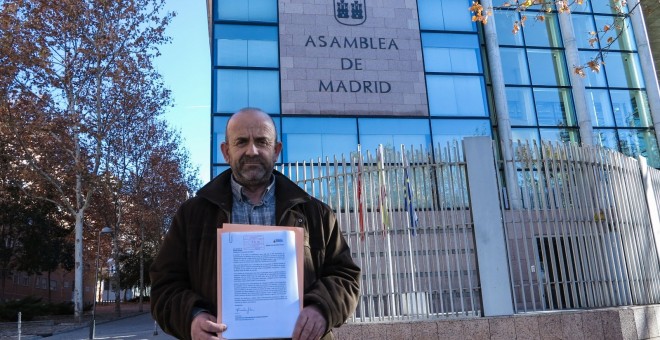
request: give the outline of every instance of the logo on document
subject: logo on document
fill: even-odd
[[[363,24],[366,20],[366,0],[347,0],[350,2],[346,2],[346,0],[338,0],[340,1],[335,1],[334,8],[335,19],[341,24],[351,26],[355,26]]]

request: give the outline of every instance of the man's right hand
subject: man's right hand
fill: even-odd
[[[193,320],[191,326],[191,338],[194,340],[216,340],[221,339],[217,334],[224,332],[228,327],[224,324],[217,323],[216,317],[208,313],[202,312],[197,315]]]

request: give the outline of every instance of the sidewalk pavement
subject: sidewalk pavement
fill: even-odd
[[[89,327],[92,319],[92,311],[85,311],[81,322],[76,322],[74,315],[59,315],[55,316],[41,317],[29,322],[23,322],[21,326],[21,339],[39,339],[42,337]],[[105,303],[96,305],[95,319],[97,325],[102,323],[135,316],[141,314],[150,313],[150,305],[148,301],[144,301],[141,312],[139,303],[126,302],[122,302],[120,306],[120,316],[115,313],[115,303]],[[3,323],[0,328],[0,339],[16,339],[18,331],[17,323]]]

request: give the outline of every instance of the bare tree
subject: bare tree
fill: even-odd
[[[158,46],[169,41],[163,30],[172,18],[172,14],[161,14],[164,0],[106,1],[76,0],[59,1],[37,0],[6,0],[0,10],[0,101],[2,117],[8,128],[4,132],[21,158],[20,165],[30,170],[33,176],[21,185],[24,191],[36,197],[55,203],[72,216],[75,223],[75,284],[73,300],[76,319],[82,317],[83,265],[83,226],[86,212],[104,174],[108,172],[111,137],[116,129],[141,122],[127,119],[122,114],[143,103],[145,98],[153,99],[150,113],[159,114],[168,103],[169,94],[152,64],[153,58],[159,54]],[[47,197],[40,194],[47,187],[57,193],[56,197]]]

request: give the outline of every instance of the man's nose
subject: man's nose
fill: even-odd
[[[247,146],[246,154],[251,155],[257,155],[258,153],[258,148],[257,148],[255,143],[249,143],[248,148]]]

